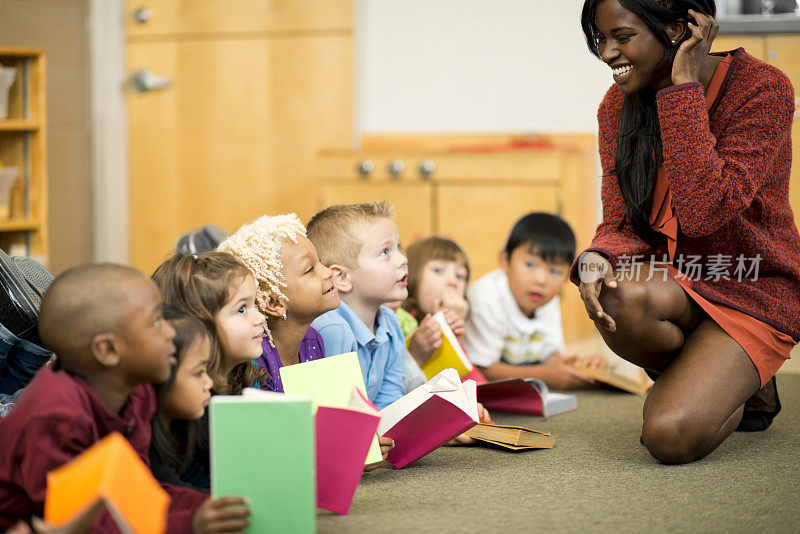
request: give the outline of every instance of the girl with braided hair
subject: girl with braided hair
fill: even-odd
[[[266,336],[262,342],[263,354],[254,361],[265,371],[262,388],[283,392],[279,369],[283,366],[324,358],[323,341],[319,333],[310,326],[312,321],[324,313],[338,307],[340,303],[339,295],[333,284],[332,271],[320,263],[315,247],[306,237],[306,231],[296,214],[263,216],[239,229],[221,243],[218,250],[230,253],[247,266],[255,278],[257,286],[256,305],[266,317]]]
[[[579,287],[587,312],[607,344],[618,354],[658,377],[643,406],[642,441],[657,460],[678,464],[701,458],[714,450],[735,430],[764,430],[780,409],[774,375],[800,337],[800,241],[787,196],[791,163],[791,124],[794,111],[793,88],[784,74],[740,49],[719,54],[708,53],[718,29],[713,0],[585,0],[581,23],[590,51],[611,68],[614,81],[598,110],[602,184],[603,219],[590,246],[573,265],[571,279]]]

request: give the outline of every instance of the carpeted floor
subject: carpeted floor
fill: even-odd
[[[736,433],[705,459],[687,465],[670,466],[657,463],[639,443],[642,397],[606,390],[578,391],[578,410],[546,419],[497,413],[494,420],[500,424],[518,424],[557,435],[555,449],[513,453],[484,447],[443,447],[402,470],[384,467],[364,476],[347,517],[321,513],[317,522],[319,532],[558,532],[799,532],[800,528],[800,375],[784,373],[777,376],[783,411],[767,431],[759,433]]]

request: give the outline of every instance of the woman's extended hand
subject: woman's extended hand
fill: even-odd
[[[681,44],[673,62],[671,77],[674,85],[692,82],[699,82],[702,74],[706,59],[719,29],[719,25],[715,19],[709,15],[702,14],[690,9],[688,13],[690,19],[687,23],[687,27],[691,32],[691,36]],[[694,18],[694,23],[690,20]]]
[[[580,279],[579,290],[587,312],[589,316],[597,325],[605,328],[610,332],[614,332],[616,328],[615,321],[603,311],[598,299],[602,288],[604,284],[611,288],[616,288],[617,284],[610,261],[595,252],[588,252],[581,257],[579,267],[579,275]]]

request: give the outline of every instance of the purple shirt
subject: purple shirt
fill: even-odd
[[[260,368],[266,371],[268,378],[265,382],[261,384],[261,388],[266,390],[278,392],[283,392],[283,386],[280,374],[280,369],[283,365],[276,348],[271,346],[268,338],[264,338],[262,342],[263,353],[255,361]],[[303,363],[324,358],[324,347],[321,335],[313,328],[309,327],[308,331],[302,340],[299,347],[299,363]]]

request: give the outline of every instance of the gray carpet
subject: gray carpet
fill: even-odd
[[[800,375],[782,374],[777,377],[783,410],[766,432],[734,434],[707,458],[687,465],[673,466],[659,464],[639,443],[642,397],[606,390],[578,391],[578,410],[547,419],[498,413],[493,417],[498,424],[518,424],[557,435],[555,449],[515,452],[479,447],[443,447],[402,470],[383,467],[363,477],[348,515],[321,514],[317,520],[318,532],[510,532],[514,531],[589,532],[800,532]]]

